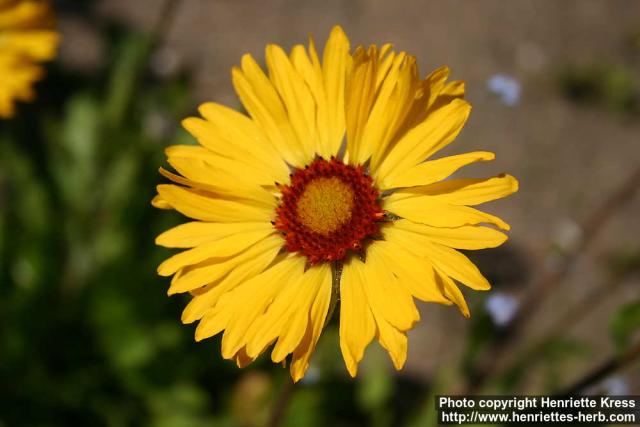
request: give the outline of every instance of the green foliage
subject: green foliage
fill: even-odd
[[[597,105],[610,109],[615,112],[638,113],[639,90],[634,80],[632,70],[626,67],[606,64],[599,64],[590,66],[568,66],[560,72],[559,79],[560,87],[567,97],[577,103]]]
[[[477,374],[474,370],[478,359],[491,341],[497,337],[499,331],[488,313],[478,308],[472,311],[477,314],[471,318],[471,330],[465,344],[465,350],[462,362],[462,367],[466,376],[472,378]]]
[[[372,426],[379,427],[389,426],[391,421],[389,418],[390,414],[386,409],[389,405],[392,396],[394,392],[394,382],[389,369],[389,364],[386,353],[379,347],[374,347],[367,352],[367,358],[363,362],[360,368],[361,372],[361,378],[357,390],[357,396],[360,406],[372,415]]]
[[[619,280],[624,280],[624,279],[640,272],[640,249],[634,249],[626,248],[614,252],[609,258],[608,267],[610,273],[614,279]]]
[[[628,347],[632,342],[634,337],[637,338],[640,331],[640,300],[624,305],[618,310],[613,317],[610,324],[611,335],[618,349],[622,351]]]
[[[130,107],[131,102],[135,92],[136,84],[140,81],[142,73],[147,65],[152,45],[148,37],[136,34],[126,36],[117,49],[115,54],[116,58],[106,93],[105,120],[109,126],[117,127],[121,125]]]
[[[494,379],[501,392],[506,393],[510,391],[516,391],[536,374],[542,379],[544,392],[549,393],[557,392],[562,385],[567,381],[566,375],[567,369],[575,362],[588,357],[591,353],[590,348],[582,342],[569,338],[558,336],[552,336],[518,354],[515,362],[499,376]]]

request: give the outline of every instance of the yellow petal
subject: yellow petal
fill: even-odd
[[[223,357],[231,359],[245,344],[242,338],[248,327],[264,310],[272,300],[279,287],[280,282],[292,273],[299,272],[305,267],[302,257],[292,256],[278,258],[268,269],[222,295],[215,306],[202,318],[196,330],[196,340],[199,341],[217,334],[222,330],[227,329],[223,338]]]
[[[282,247],[279,243],[266,239],[258,243],[237,258],[242,258],[238,261],[234,262],[235,266],[226,276],[219,281],[207,286],[203,292],[195,295],[183,311],[181,319],[183,323],[191,323],[202,318],[217,302],[220,296],[244,282],[263,272],[273,260]]]
[[[168,210],[169,209],[173,209],[172,206],[167,203],[166,200],[162,199],[159,195],[156,195],[152,200],[151,204],[156,208],[160,209],[164,209]]]
[[[442,273],[437,273],[437,279],[438,285],[441,287],[442,291],[453,303],[457,305],[463,315],[468,318],[470,317],[470,312],[467,304],[462,293],[458,287],[447,275]]]
[[[174,274],[177,270],[186,266],[196,264],[211,258],[224,258],[234,255],[275,232],[271,226],[253,231],[239,232],[213,241],[182,252],[175,255],[163,262],[158,268],[158,274],[162,276],[168,276]]]
[[[375,242],[367,249],[367,261],[363,264],[355,259],[354,263],[363,281],[365,293],[369,302],[376,326],[376,335],[380,343],[388,352],[397,370],[401,369],[405,362],[407,351],[407,340],[405,331],[411,328],[419,318],[419,314],[410,295],[399,283],[386,267],[379,251],[375,249],[379,242]]]
[[[228,188],[232,190],[245,189],[251,186],[256,187],[260,185],[274,185],[274,177],[278,176],[288,182],[288,167],[286,177],[281,175],[274,175],[275,168],[267,172],[250,158],[246,158],[241,161],[215,153],[203,147],[190,145],[174,145],[166,148],[165,152],[171,165],[179,172],[189,178],[221,189]],[[192,133],[196,134],[201,131],[195,129],[201,126],[207,126],[205,121],[191,117],[182,122]]]
[[[454,249],[437,244],[433,244],[425,247],[425,251],[428,251],[430,260],[436,268],[445,274],[475,290],[488,290],[491,286],[487,280],[480,272],[476,266],[464,255]]]
[[[505,230],[509,230],[509,225],[499,218],[470,207],[443,203],[435,197],[431,196],[414,196],[408,197],[399,193],[395,193],[383,200],[383,205],[384,209],[398,216],[409,220],[415,222],[437,227],[456,227],[486,223],[495,225],[500,228]]]
[[[236,136],[239,140],[245,144],[242,150],[219,135],[220,131],[211,123],[201,119],[192,117],[182,121],[184,128],[196,138],[207,150],[198,150],[199,147],[187,146],[170,146],[166,151],[170,164],[184,175],[188,176],[179,169],[180,164],[174,165],[175,161],[179,159],[187,159],[200,162],[199,167],[202,172],[191,171],[191,174],[199,173],[200,181],[210,183],[213,178],[222,173],[224,180],[217,185],[233,186],[235,180],[242,184],[271,184],[288,178],[288,169],[283,161],[272,157],[258,149],[251,149],[261,145]],[[264,156],[261,161],[255,158],[256,152]],[[227,133],[232,129],[228,124]],[[253,151],[252,155],[247,154],[247,151]],[[267,159],[271,163],[264,163]]]
[[[327,101],[329,132],[329,155],[336,155],[342,142],[345,131],[345,95],[346,75],[351,66],[351,57],[349,54],[350,44],[348,39],[341,27],[335,26],[332,30],[324,48],[322,68]]]
[[[386,321],[376,319],[377,323],[377,338],[382,347],[386,349],[396,370],[400,370],[404,366],[407,356],[408,342],[406,333],[400,331]]]
[[[359,123],[357,132],[348,135],[349,139],[353,139],[348,147],[351,162],[360,164],[364,163],[373,155],[371,166],[372,170],[376,169],[379,161],[411,107],[417,81],[417,69],[414,57],[410,57],[402,52],[394,56],[388,70],[384,70],[384,76],[380,83],[380,88],[374,91],[375,97],[373,101],[365,95],[357,94],[353,99],[363,104],[355,109],[361,117],[357,119]],[[372,80],[380,76],[377,51],[373,48],[368,54],[369,65],[365,56],[365,62],[361,64],[365,71],[370,70],[377,75]],[[374,90],[370,87],[364,87],[365,90]]]
[[[306,158],[288,119],[285,108],[276,91],[267,77],[250,55],[244,55],[242,59],[242,70],[235,67],[232,71],[232,80],[236,91],[242,103],[252,117],[287,163],[299,167],[303,167],[309,159]]]
[[[316,105],[315,130],[317,139],[315,150],[323,158],[328,159],[333,154],[330,147],[329,136],[330,126],[328,114],[327,99],[323,81],[322,68],[317,57],[317,53],[312,39],[310,41],[311,59],[302,45],[296,45],[292,50],[290,57],[291,62],[298,73],[304,80],[312,95]]]
[[[169,176],[161,170],[162,174],[175,182],[233,198],[251,200],[262,203],[274,208],[277,200],[262,186],[274,184],[273,176],[261,173],[254,168],[240,162],[220,158],[214,159],[210,158],[205,160],[195,158],[183,157],[179,155],[169,155],[168,162],[182,175],[190,181],[186,183]]]
[[[381,254],[376,248],[378,242],[372,242],[367,249],[367,259],[364,264],[359,261],[354,261],[362,276],[366,296],[376,320],[380,317],[398,329],[404,331],[411,329],[419,319],[419,314],[411,295],[406,289],[399,285],[398,280],[387,267]]]
[[[417,245],[423,242],[434,243],[458,249],[474,250],[497,247],[507,240],[507,236],[503,233],[492,228],[477,226],[462,226],[454,228],[434,227],[405,220],[400,220],[393,223],[394,228],[405,232],[408,239],[413,239]]]
[[[315,149],[317,145],[317,133],[315,119],[315,101],[303,78],[295,69],[284,51],[278,45],[268,45],[266,49],[266,61],[269,68],[270,78],[279,95],[285,107],[289,121],[296,135],[303,154],[308,161],[312,160],[315,154]]]
[[[429,99],[428,106],[431,106],[435,101],[438,96],[444,88],[447,80],[450,74],[450,70],[448,66],[443,66],[438,68],[431,73],[427,77],[424,81],[424,86],[423,86],[426,91],[427,98]]]
[[[285,281],[298,281],[303,273],[306,259],[296,254],[291,254],[265,272],[222,296],[212,312],[219,312],[224,319],[226,312],[233,312],[231,316],[222,339],[222,354],[224,358],[230,358],[243,346],[247,345],[247,332],[251,326],[272,302],[282,288]]]
[[[270,236],[254,245],[245,251],[236,256],[228,258],[222,258],[209,260],[201,265],[197,265],[182,274],[178,277],[175,276],[168,291],[168,295],[190,291],[215,282],[223,277],[238,266],[260,253],[271,250],[273,248],[282,248],[284,242],[281,236],[276,234]]]
[[[381,163],[380,167],[375,172],[376,183],[386,180],[393,180],[395,176],[418,164],[453,141],[461,130],[470,112],[471,108],[468,103],[457,98],[449,104],[433,112],[423,122],[412,129],[396,143],[388,155]]]
[[[372,171],[376,170],[386,155],[387,151],[408,114],[413,104],[416,88],[419,81],[415,57],[400,53],[396,57],[379,90],[379,94],[370,116],[367,128],[363,134],[363,139],[372,138],[369,142],[372,146],[370,167]],[[373,130],[371,134],[367,133],[368,128]],[[373,126],[369,128],[370,122]]]
[[[30,30],[28,31],[5,31],[0,38],[0,42],[3,50],[8,51],[14,51],[19,54],[27,56],[34,60],[46,61],[51,59],[55,56],[56,50],[60,37],[58,33],[52,30]]]
[[[427,161],[416,166],[410,168],[400,174],[396,175],[391,179],[385,180],[381,182],[379,188],[385,190],[395,188],[420,186],[434,183],[442,180],[448,177],[462,167],[475,162],[492,160],[496,157],[493,153],[480,151],[445,157],[440,159]]]
[[[7,29],[30,29],[34,27],[42,27],[51,24],[51,10],[48,2],[36,1],[23,1],[19,2],[13,7],[0,11],[0,28]]]
[[[247,352],[251,357],[256,357],[263,352],[266,347],[274,341],[289,328],[294,327],[298,327],[301,325],[293,325],[291,319],[297,310],[307,311],[309,308],[303,305],[305,300],[304,296],[313,290],[304,279],[305,274],[299,277],[284,281],[280,286],[272,304],[268,307],[267,311],[258,318],[249,328],[246,334],[246,346]],[[303,331],[306,326],[306,322],[302,327]],[[282,359],[274,360],[274,362],[278,362]]]
[[[280,182],[288,176],[288,168],[278,152],[257,125],[248,117],[230,108],[214,102],[209,102],[199,106],[199,112],[214,126],[215,134],[223,144],[215,147],[222,155],[229,152],[230,145],[239,154],[238,160],[251,158],[251,163],[266,172],[270,172],[275,180]]]
[[[245,202],[226,200],[217,198],[215,199],[201,195],[192,190],[172,185],[165,184],[157,186],[157,190],[160,196],[170,205],[175,209],[184,215],[198,220],[214,222],[261,222],[270,221],[274,211],[268,207],[264,207],[248,204]]]
[[[450,103],[455,99],[460,99],[464,97],[465,91],[465,83],[462,81],[453,81],[444,85],[440,91],[435,93],[435,98],[431,98],[430,103],[427,114],[434,110],[442,107]]]
[[[161,234],[156,238],[155,243],[158,245],[171,248],[192,248],[203,244],[239,233],[261,230],[273,230],[273,226],[267,222],[250,222],[228,223],[221,223],[201,222],[195,221],[179,225]]]
[[[518,181],[511,175],[502,174],[492,178],[474,179],[453,179],[425,186],[416,187],[400,190],[393,195],[397,198],[419,196],[426,196],[444,203],[449,203],[455,205],[476,205],[505,197],[518,191]]]
[[[353,67],[346,86],[345,104],[346,112],[347,151],[349,162],[353,164],[363,164],[366,160],[365,151],[361,146],[361,136],[368,120],[369,114],[375,98],[376,71],[377,63],[377,52],[375,46],[371,46],[370,52],[366,52],[363,48],[358,48],[355,53],[353,59]]]
[[[358,364],[362,359],[365,349],[373,338],[376,331],[376,327],[364,289],[367,284],[363,282],[360,271],[361,267],[357,264],[361,262],[351,257],[344,265],[340,285],[340,323],[339,330],[341,351],[348,371],[352,377],[356,377]]]
[[[428,115],[432,113],[434,109],[433,107],[436,99],[445,86],[446,80],[451,72],[446,65],[435,70],[431,73],[422,81],[417,83],[417,88],[414,95],[414,99],[409,112],[403,123],[396,133],[400,136],[405,134],[411,129],[423,122]]]
[[[439,96],[446,96],[459,98],[464,96],[465,90],[465,81],[453,81],[446,84],[445,86],[439,94]]]
[[[421,257],[428,258],[429,262],[439,271],[451,277],[476,290],[486,290],[490,288],[490,284],[482,275],[474,264],[463,254],[449,247],[434,243],[426,239],[416,239],[417,234],[409,232],[398,227],[385,227],[383,231],[385,238],[402,246],[410,249],[414,253]]]
[[[314,351],[320,335],[325,324],[326,319],[330,303],[332,290],[332,279],[330,273],[323,283],[318,287],[318,291],[313,302],[309,316],[309,319],[305,335],[300,343],[293,353],[290,367],[290,371],[293,381],[297,382],[303,377],[309,366],[309,361]]]
[[[300,294],[296,300],[292,302],[295,308],[291,317],[289,325],[283,329],[275,346],[272,353],[272,360],[277,363],[281,362],[290,353],[294,352],[304,337],[307,327],[312,305],[320,287],[331,289],[331,268],[329,264],[323,264],[311,268],[305,272],[301,283],[305,288],[302,294]]]
[[[386,241],[377,242],[372,248],[380,253],[384,260],[387,269],[393,272],[398,278],[400,283],[406,287],[413,296],[424,301],[434,302],[446,304],[450,301],[445,297],[437,286],[435,279],[435,273],[431,264],[427,259],[416,256],[408,250],[406,250],[400,245],[393,242],[393,236],[385,235]]]
[[[242,347],[234,356],[238,368],[243,368],[247,366],[255,360],[255,359],[250,357],[246,354],[246,350]]]
[[[378,62],[377,62],[375,90],[377,91],[380,87],[384,81],[388,74],[393,64],[396,59],[398,54],[391,50],[393,46],[390,44],[386,44],[381,47],[377,58]]]
[[[277,201],[274,195],[270,193],[264,188],[256,184],[252,185],[242,185],[239,180],[226,177],[229,181],[229,185],[225,185],[223,173],[215,173],[214,176],[218,176],[222,179],[214,184],[210,184],[200,181],[196,181],[170,172],[161,167],[159,170],[160,174],[177,184],[185,187],[190,188],[200,194],[209,196],[212,198],[218,198],[236,200],[249,204],[265,205],[266,207],[273,208],[277,207]],[[191,176],[198,176],[198,167],[189,159],[181,159],[180,162],[176,162],[177,158],[172,160],[177,164],[181,164],[180,168],[186,167],[185,164],[194,164],[194,167],[187,174]]]

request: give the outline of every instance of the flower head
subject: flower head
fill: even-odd
[[[43,69],[40,63],[52,59],[55,54],[59,36],[53,28],[54,18],[48,2],[44,0],[0,0],[0,118],[9,118],[13,116],[15,108],[14,103],[17,100],[28,102],[34,98],[33,84],[43,76]]]
[[[199,322],[195,339],[201,340],[223,332],[222,355],[245,367],[275,342],[271,356],[276,363],[290,356],[290,371],[295,382],[303,376],[327,318],[331,300],[340,300],[340,346],[349,373],[354,377],[366,347],[375,337],[389,353],[397,370],[403,366],[407,352],[407,332],[420,318],[413,299],[455,305],[468,317],[469,311],[456,281],[479,291],[491,286],[467,257],[455,249],[478,249],[498,246],[508,238],[499,229],[509,229],[505,221],[471,207],[516,192],[518,182],[508,174],[485,179],[445,179],[466,164],[494,159],[492,152],[476,152],[435,159],[430,158],[455,139],[470,113],[462,81],[447,82],[449,71],[444,66],[420,80],[415,58],[386,46],[357,47],[353,53],[341,28],[335,26],[320,57],[312,39],[307,47],[296,45],[289,54],[276,45],[266,46],[267,75],[249,54],[232,71],[233,83],[248,116],[213,102],[199,107],[203,118],[188,118],[182,123],[201,145],[168,147],[168,161],[177,173],[161,170],[174,184],[160,184],[154,206],[176,210],[194,220],[159,235],[158,245],[186,249],[160,264],[159,274],[173,277],[168,294],[188,292],[193,296],[182,315],[183,323]]]

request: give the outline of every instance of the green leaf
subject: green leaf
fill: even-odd
[[[97,151],[99,147],[101,128],[101,121],[98,101],[88,93],[80,93],[72,98],[67,105],[65,118],[60,132],[51,131],[56,137],[56,141],[51,147],[51,160],[54,177],[64,200],[68,206],[82,211],[94,205],[90,202],[95,195],[94,181],[97,174]]]
[[[616,251],[612,253],[608,260],[608,268],[611,275],[617,280],[623,280],[628,276],[640,272],[640,248],[624,248]]]
[[[541,352],[538,357],[541,358],[544,369],[544,386],[543,390],[548,393],[553,393],[557,392],[564,382],[567,368],[574,364],[577,359],[584,359],[588,357],[590,348],[585,344],[579,341],[569,338],[563,337],[556,337],[546,342],[541,348]]]
[[[287,411],[286,417],[283,423],[283,427],[295,427],[299,426],[318,427],[326,425],[322,420],[321,403],[321,397],[317,389],[305,388],[301,388],[295,393],[290,406]]]
[[[508,392],[518,388],[530,377],[538,374],[538,370],[543,369],[546,390],[552,391],[559,385],[568,364],[572,363],[578,358],[588,357],[590,348],[582,343],[571,339],[560,337],[552,337],[546,340],[536,344],[517,355],[513,364],[494,380],[501,392]]]
[[[136,93],[136,86],[140,79],[148,60],[151,47],[151,43],[148,37],[137,34],[131,34],[124,40],[117,53],[107,92],[108,96],[105,108],[105,115],[107,123],[112,127],[120,127]]]
[[[23,150],[14,147],[7,141],[0,141],[0,259],[10,261],[8,267],[16,284],[25,289],[33,288],[35,284],[46,276],[47,263],[51,257],[46,251],[46,238],[48,237],[51,214],[51,198],[44,188],[43,181],[37,175],[34,163]]]
[[[407,422],[404,425],[404,427],[435,427],[439,425],[436,407],[436,400],[438,395],[445,395],[451,393],[453,383],[460,381],[454,378],[457,369],[453,369],[445,363],[439,367],[431,381],[428,388],[424,394],[421,405],[420,403],[413,413],[409,415]]]
[[[622,306],[614,316],[611,321],[610,326],[612,336],[615,343],[619,350],[624,350],[631,342],[633,335],[640,331],[640,300]]]
[[[471,323],[465,344],[464,354],[462,360],[462,368],[465,375],[472,377],[478,374],[475,372],[477,359],[483,354],[487,347],[496,337],[498,330],[493,321],[487,312],[479,307],[471,310],[477,314],[471,317]]]
[[[176,383],[167,388],[154,390],[147,397],[152,419],[151,425],[159,427],[203,427],[215,425],[231,425],[226,423],[218,423],[210,413],[209,407],[212,406],[207,393],[200,387],[194,383],[185,381]]]
[[[372,415],[372,422],[374,426],[382,426],[389,425],[389,420],[390,413],[386,409],[394,391],[394,382],[389,362],[386,359],[386,352],[379,347],[375,346],[367,352],[367,356],[361,363],[360,381],[357,390],[357,398],[360,406]]]

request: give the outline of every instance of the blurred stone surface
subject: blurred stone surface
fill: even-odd
[[[104,43],[90,23],[76,16],[67,16],[63,15],[59,20],[58,25],[60,29],[63,41],[60,46],[59,59],[64,66],[70,69],[85,72],[92,72],[103,66],[106,60]]]

